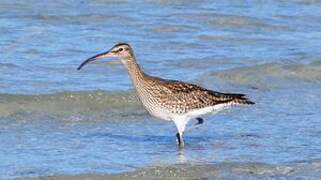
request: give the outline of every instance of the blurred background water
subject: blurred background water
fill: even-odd
[[[193,0],[188,2],[179,0],[170,1],[162,0],[128,1],[123,0],[65,1],[17,1],[1,0],[0,5],[0,146],[0,179],[57,175],[102,174],[126,173],[148,167],[164,167],[186,164],[208,165],[230,163],[247,169],[249,162],[265,171],[254,171],[258,174],[270,170],[266,177],[272,177],[278,172],[256,163],[264,163],[277,167],[287,164],[294,167],[298,161],[321,166],[321,105],[320,101],[321,91],[321,2],[316,0],[272,1],[217,1]],[[174,125],[151,117],[142,107],[135,96],[127,73],[121,65],[109,64],[104,61],[88,66],[81,71],[76,70],[77,66],[88,57],[107,50],[116,42],[126,42],[131,44],[138,60],[145,71],[156,76],[187,81],[219,91],[246,93],[258,104],[248,108],[235,108],[216,115],[205,118],[205,125],[186,133],[187,148],[182,152],[176,148]],[[317,177],[321,174],[318,170],[311,172],[311,166],[302,165],[305,169],[294,174],[287,171],[281,172],[286,176]],[[234,177],[231,172],[225,176]],[[205,173],[208,169],[202,168]]]

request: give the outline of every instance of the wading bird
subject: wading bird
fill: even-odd
[[[168,80],[146,74],[140,67],[136,60],[133,50],[129,44],[125,43],[118,43],[109,50],[103,53],[101,53],[90,58],[83,62],[78,68],[79,71],[86,64],[101,58],[109,58],[114,57],[118,58],[127,69],[140,100],[149,113],[154,116],[161,119],[174,122],[178,131],[176,135],[179,147],[184,147],[183,135],[185,130],[186,125],[190,120],[194,119],[198,120],[197,124],[203,123],[202,115],[211,113],[215,113],[227,107],[234,105],[248,104],[249,105],[255,103],[247,99],[244,94],[240,94],[222,93],[206,89],[202,87],[192,84],[175,80]]]

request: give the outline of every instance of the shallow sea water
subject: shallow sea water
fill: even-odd
[[[320,177],[321,147],[321,48],[321,2],[312,0],[282,1],[230,1],[226,2],[198,0],[187,2],[178,0],[124,1],[103,0],[89,1],[14,1],[2,0],[0,4],[0,104],[0,179],[8,179],[32,177],[36,178],[43,177],[63,179],[93,178],[150,178],[154,177],[173,178],[305,178],[311,179]],[[147,73],[166,78],[188,81],[218,91],[244,93],[256,102],[256,106],[231,108],[214,116],[204,117],[205,123],[197,128],[187,131],[185,137],[187,145],[184,150],[177,149],[175,139],[175,127],[173,123],[157,120],[149,115],[138,101],[127,73],[121,65],[104,61],[85,67],[81,72],[75,69],[86,58],[109,49],[115,42],[128,42],[133,46],[139,63]]]

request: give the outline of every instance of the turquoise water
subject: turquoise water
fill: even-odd
[[[269,1],[265,3],[258,1],[252,2],[231,1],[227,2],[198,0],[189,2],[179,1],[57,1],[53,2],[31,1],[9,1],[5,0],[0,2],[0,73],[0,179],[57,175],[102,174],[126,173],[144,168],[160,166],[174,166],[178,164],[197,164],[204,165],[226,163],[244,164],[249,163],[265,163],[276,167],[298,162],[319,162],[321,158],[321,102],[321,48],[321,4],[317,1]],[[154,75],[191,82],[217,91],[245,93],[256,102],[255,106],[230,109],[214,116],[205,117],[205,124],[186,133],[187,145],[183,152],[176,148],[174,124],[155,119],[144,110],[134,94],[131,82],[125,69],[120,64],[108,64],[106,60],[89,66],[80,71],[76,70],[77,66],[88,57],[107,50],[116,42],[126,42],[131,44],[135,51],[138,61],[146,72]],[[310,174],[306,170],[301,175]]]

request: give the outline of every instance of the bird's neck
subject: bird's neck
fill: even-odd
[[[127,67],[129,74],[131,77],[135,86],[141,82],[145,76],[145,73],[144,73],[139,65],[139,63],[138,65],[136,61],[134,58],[127,61]]]

